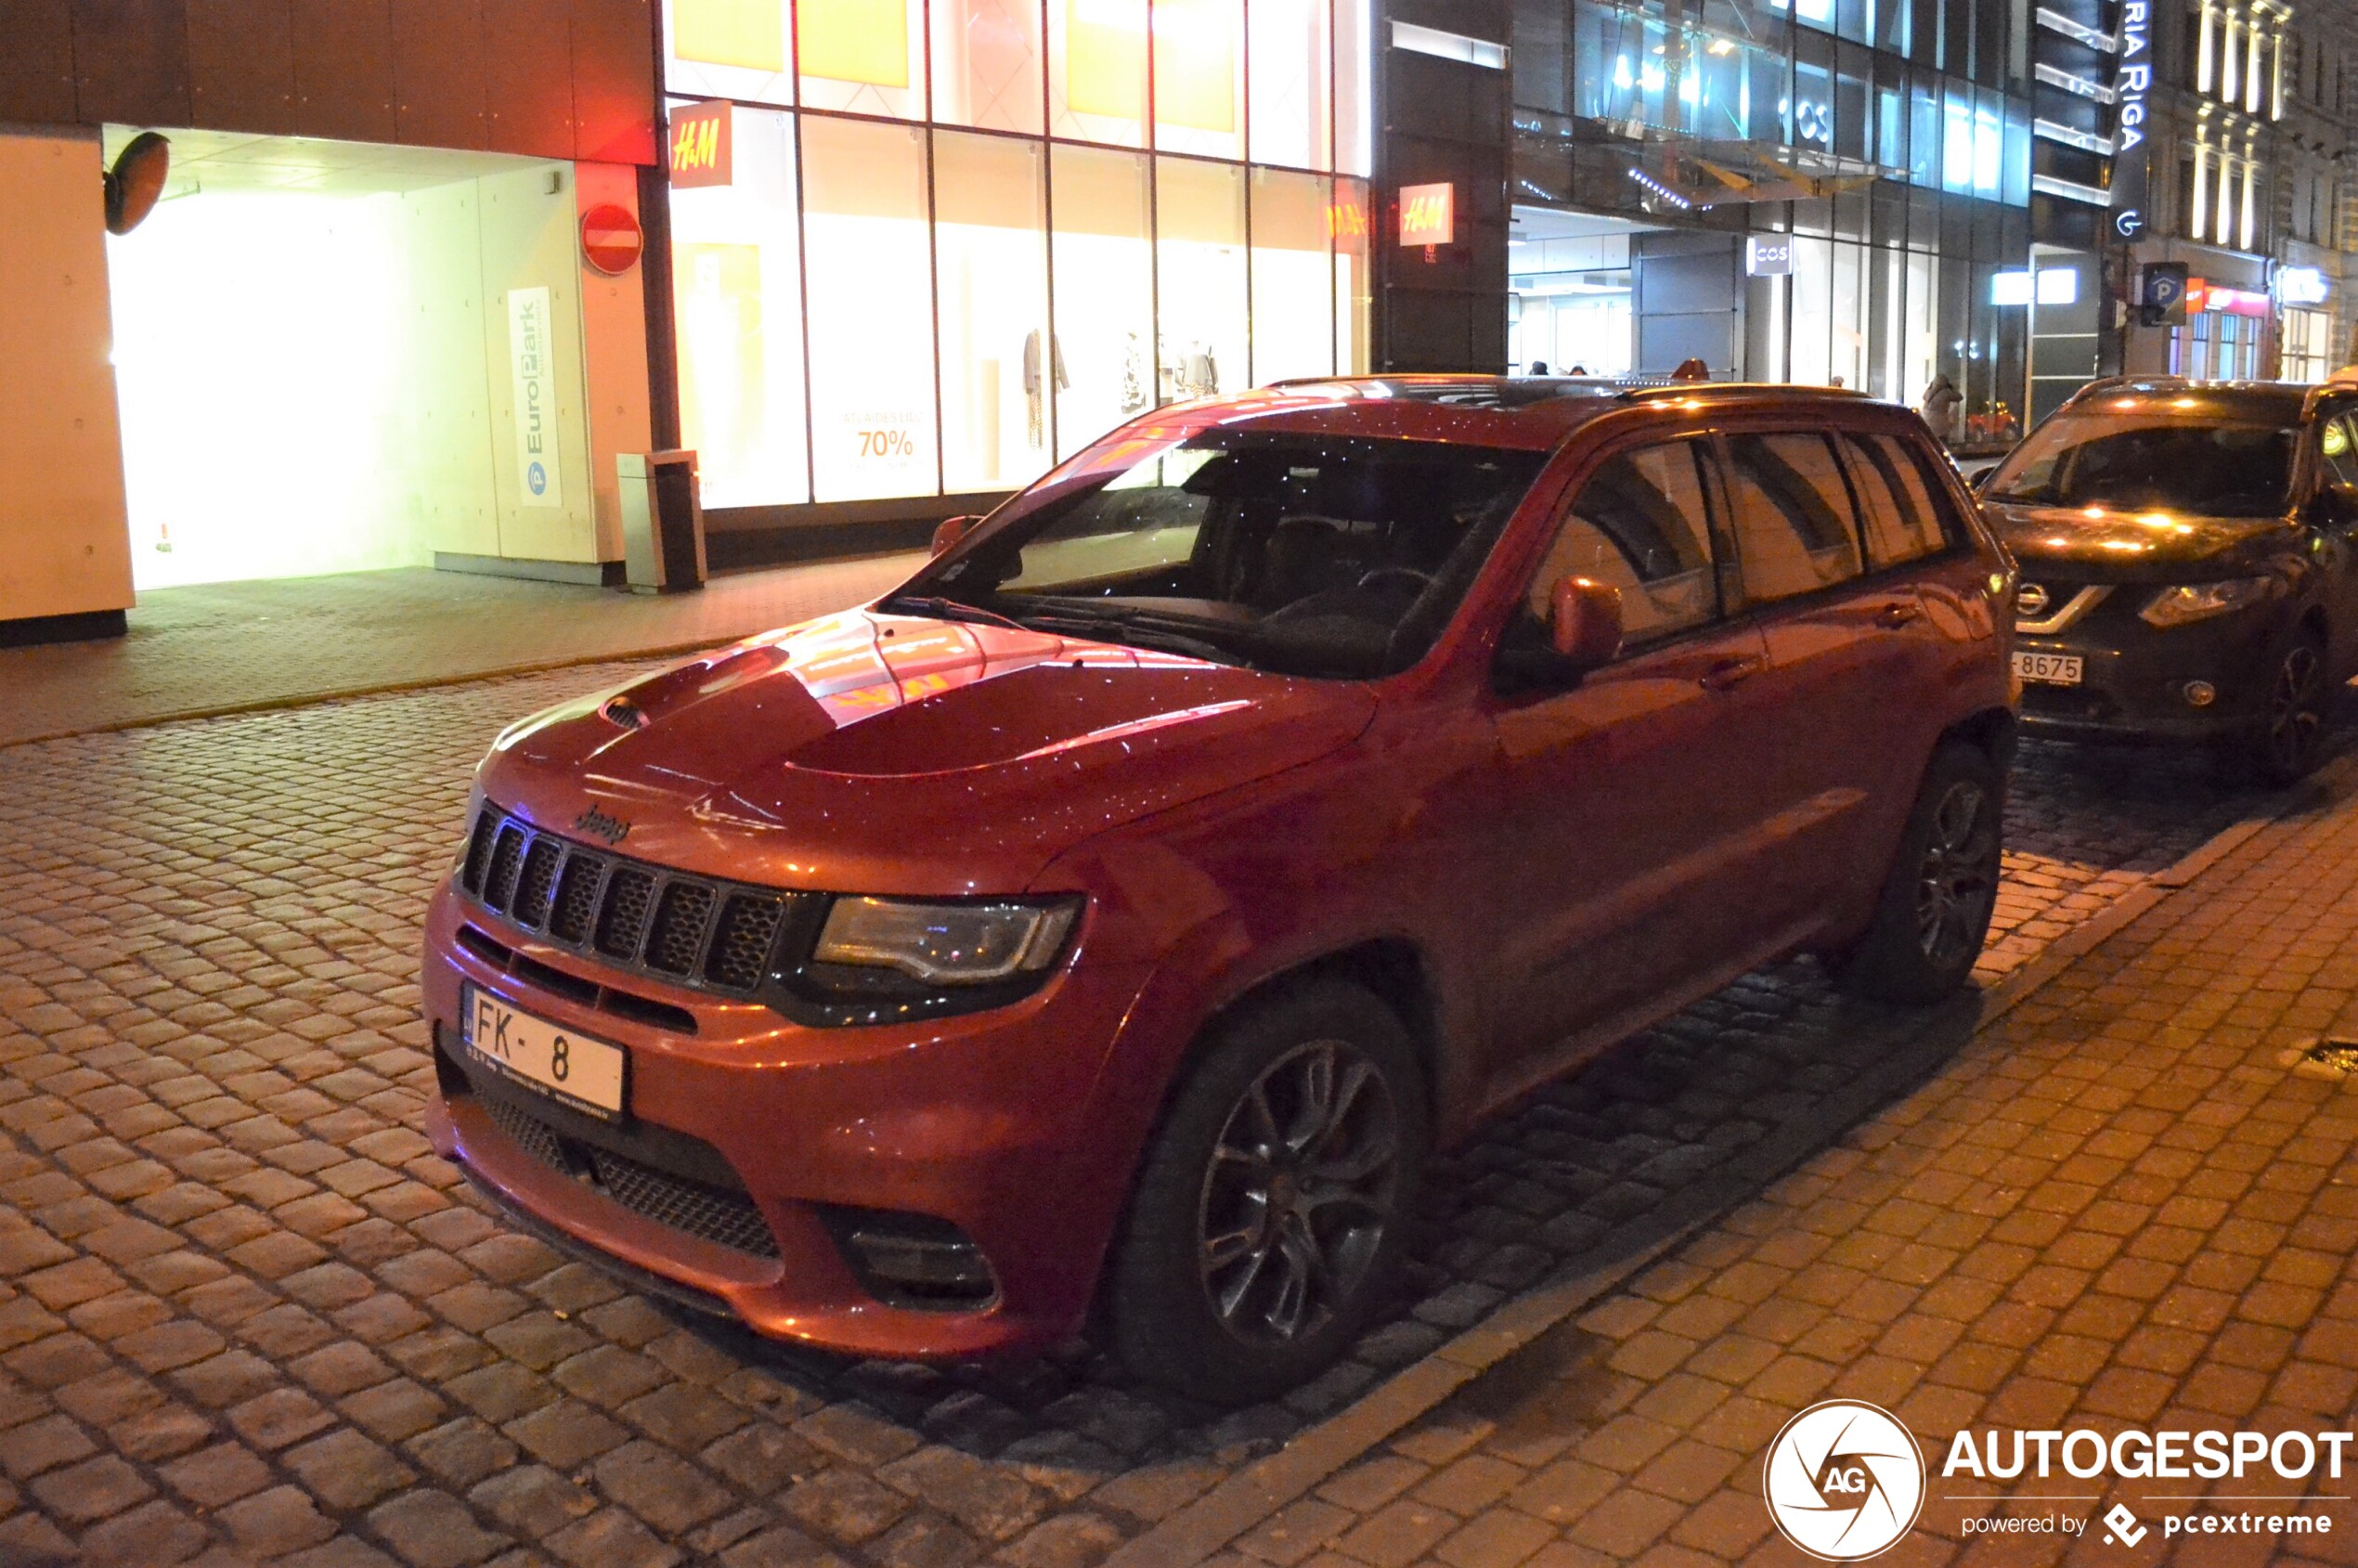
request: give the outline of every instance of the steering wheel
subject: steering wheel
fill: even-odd
[[[1415,593],[1421,594],[1434,580],[1431,574],[1406,566],[1394,565],[1376,568],[1364,574],[1354,585],[1357,590],[1366,590],[1394,579],[1406,582]]]

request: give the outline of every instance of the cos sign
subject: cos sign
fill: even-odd
[[[1789,276],[1793,269],[1793,240],[1789,235],[1748,237],[1746,247],[1746,273],[1751,276]]]
[[[1399,193],[1400,229],[1399,243],[1405,247],[1432,247],[1454,243],[1454,184],[1444,183],[1404,187]]]
[[[732,105],[718,100],[674,111],[670,121],[669,161],[672,186],[681,188],[731,185],[732,178]]]

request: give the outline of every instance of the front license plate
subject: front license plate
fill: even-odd
[[[480,988],[470,988],[464,1000],[462,1036],[477,1059],[501,1076],[532,1088],[578,1110],[610,1121],[619,1119],[623,1104],[626,1053],[621,1048],[564,1029],[511,1005]]]
[[[2022,651],[2016,651],[2012,654],[2014,673],[2024,681],[2070,686],[2080,685],[2083,676],[2082,656]]]

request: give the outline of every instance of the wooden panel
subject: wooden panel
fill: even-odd
[[[567,160],[574,157],[574,122],[571,75],[570,0],[485,0],[485,54],[490,147],[496,150]]]
[[[0,6],[0,121],[25,123],[67,123],[75,119],[71,23],[68,0],[7,0]]]
[[[288,0],[187,0],[192,123],[195,127],[284,135],[295,130],[296,116],[292,22]]]
[[[396,139],[390,0],[292,0],[292,11],[298,130],[305,136],[390,144]]]
[[[649,0],[574,0],[572,61],[577,157],[583,161],[644,164],[655,162],[654,30]]]
[[[85,124],[115,122],[142,126],[185,126],[190,119],[185,0],[71,0],[77,120]]]
[[[97,131],[76,130],[62,135],[0,135],[0,211],[9,214],[0,248],[0,344],[6,344],[7,372],[0,382],[0,620],[121,610],[134,603],[117,387],[105,350],[111,335],[102,213],[100,146]]]
[[[407,145],[485,149],[488,145],[484,58],[483,0],[391,0],[398,140]]]

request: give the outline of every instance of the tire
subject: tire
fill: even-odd
[[[1139,1378],[1227,1406],[1270,1398],[1314,1376],[1342,1355],[1389,1293],[1398,1273],[1431,1132],[1425,1083],[1407,1033],[1393,1012],[1366,990],[1337,979],[1306,980],[1215,1026],[1180,1082],[1135,1186],[1108,1279],[1107,1318],[1114,1351]]]
[[[1952,741],[1937,750],[1926,771],[1870,926],[1835,968],[1836,984],[1851,994],[1884,1002],[1922,1004],[1941,1001],[1966,983],[1985,940],[1998,887],[2002,836],[2003,777],[1994,761],[1977,746]]]
[[[2249,755],[2253,769],[2264,782],[2280,786],[2295,784],[2314,769],[2321,758],[2327,718],[2326,706],[2332,693],[2326,667],[2326,644],[2313,631],[2302,629],[2277,651],[2272,662],[2262,730]]]

